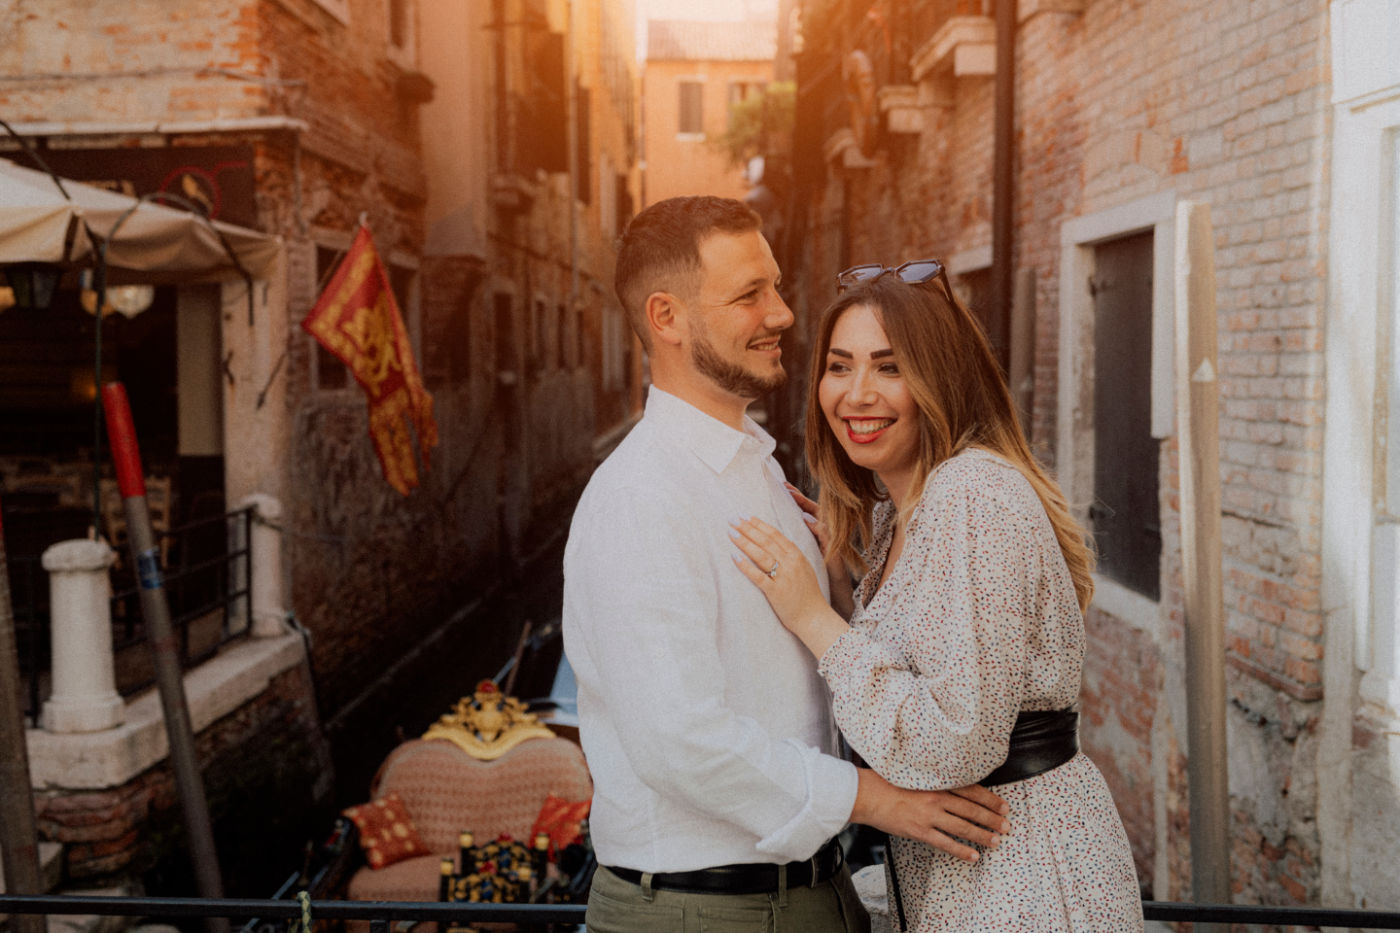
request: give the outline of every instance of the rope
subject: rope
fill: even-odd
[[[301,915],[299,920],[295,920],[289,925],[288,933],[312,933],[311,912],[311,898],[309,892],[304,889],[297,893],[297,899],[301,906]]]

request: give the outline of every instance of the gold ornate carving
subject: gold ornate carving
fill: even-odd
[[[453,742],[473,757],[483,760],[494,760],[528,739],[555,736],[534,714],[528,712],[518,699],[504,695],[492,680],[479,681],[473,696],[460,698],[452,712],[445,714],[423,734],[422,739],[441,739]]]

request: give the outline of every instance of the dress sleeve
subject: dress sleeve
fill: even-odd
[[[896,785],[916,789],[946,789],[978,782],[1003,762],[1008,754],[1009,736],[1025,695],[1037,582],[1042,573],[1044,513],[1032,489],[1016,474],[1024,490],[997,474],[1009,469],[982,462],[936,473],[925,487],[924,496],[906,533],[903,553],[885,585],[894,589],[871,600],[871,624],[846,631],[821,658],[820,670],[833,691],[836,719],[852,748],[876,771]]]
[[[638,778],[662,796],[684,801],[709,817],[741,827],[759,838],[758,849],[790,861],[806,858],[845,825],[854,804],[857,780],[854,766],[792,738],[772,736],[756,720],[726,705],[717,624],[718,601],[709,560],[716,550],[703,536],[724,542],[727,528],[723,520],[698,528],[658,494],[650,497],[633,492],[600,504],[578,519],[588,552],[566,555],[565,639],[571,662],[614,730],[622,753]]]

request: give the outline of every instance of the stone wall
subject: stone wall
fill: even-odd
[[[268,857],[271,852],[286,858],[329,827],[333,775],[306,666],[299,663],[273,678],[267,689],[236,710],[198,732],[194,748],[202,771],[226,893],[232,896],[264,896],[299,866]],[[51,786],[36,792],[36,824],[43,839],[64,843],[66,883],[91,888],[115,878],[141,876],[150,894],[187,895],[195,889],[183,836],[179,797],[170,765],[166,759],[115,788],[72,790]]]

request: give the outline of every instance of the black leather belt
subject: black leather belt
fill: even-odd
[[[1078,712],[1071,710],[1022,712],[1018,717],[1011,733],[1009,755],[1005,762],[979,782],[985,786],[994,786],[1022,780],[1044,773],[1072,759],[1079,751],[1078,730]]]
[[[654,873],[651,881],[652,888],[692,893],[754,894],[778,892],[780,865],[771,863],[745,863],[727,865],[685,872]],[[844,853],[838,841],[832,838],[808,860],[786,863],[786,887],[814,887],[834,877],[844,863]],[[641,884],[643,873],[637,870],[604,866],[614,875],[633,884]]]

